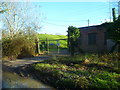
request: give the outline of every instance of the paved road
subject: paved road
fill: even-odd
[[[25,66],[23,65],[30,64],[38,62],[42,62],[40,61],[50,58],[47,56],[42,57],[44,56],[37,56],[35,57],[28,58],[20,59],[13,60],[11,61],[7,60],[3,61],[3,64],[7,66],[14,67]]]

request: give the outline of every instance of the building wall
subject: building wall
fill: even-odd
[[[97,53],[102,52],[108,51],[107,50],[107,46],[104,42],[104,34],[106,31],[107,30],[103,27],[99,26],[91,26],[93,27],[80,28],[81,38],[78,42],[81,42],[81,44],[79,44],[79,47],[85,52],[99,52]],[[96,33],[96,44],[94,45],[89,45],[88,42],[88,34],[91,33]]]

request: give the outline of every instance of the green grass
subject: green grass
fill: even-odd
[[[39,34],[38,36],[40,40],[46,40],[46,38],[49,40],[64,39],[67,39],[67,36],[63,35],[59,35],[45,34]],[[59,43],[60,43],[60,47],[63,48],[67,48],[67,40],[60,40]],[[55,41],[50,41],[49,43],[57,44],[57,42]]]
[[[68,88],[66,89],[75,88],[106,88],[112,90],[110,89],[114,89],[112,88],[118,89],[119,86],[120,88],[120,71],[119,67],[120,62],[119,59],[120,53],[114,53],[110,54],[106,54],[104,55],[92,54],[80,55],[73,57],[62,57],[52,58],[41,63],[35,64],[33,65],[34,71],[40,76],[38,77],[43,77],[42,79],[46,81],[44,82],[47,82],[57,88]]]

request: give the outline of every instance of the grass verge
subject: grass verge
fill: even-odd
[[[101,88],[114,89],[112,88],[118,89],[119,86],[120,88],[120,75],[119,62],[120,64],[119,57],[120,53],[114,53],[110,54],[106,54],[104,55],[92,54],[80,55],[73,57],[59,57],[47,60],[44,61],[44,62],[32,65],[33,68],[38,77],[41,77],[42,81],[46,82],[50,84],[56,88],[65,88],[67,89],[80,88],[78,89],[83,88]]]

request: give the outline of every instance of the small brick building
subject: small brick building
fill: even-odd
[[[97,25],[93,26],[83,27],[79,28],[80,30],[80,34],[81,34],[79,39],[78,40],[79,48],[80,48],[84,51],[82,52],[86,52],[90,53],[88,52],[101,53],[106,52],[108,50],[107,45],[107,37],[106,28],[102,25]]]

